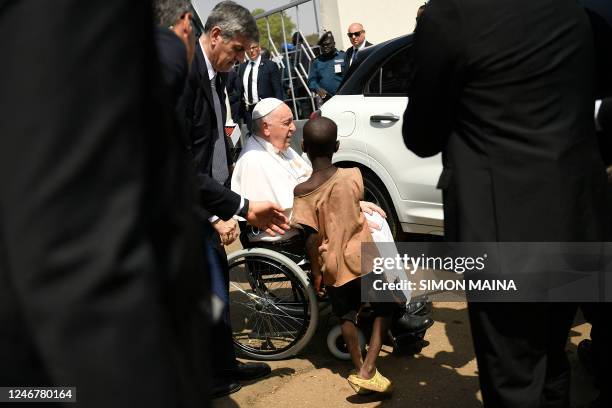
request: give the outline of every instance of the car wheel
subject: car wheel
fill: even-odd
[[[403,232],[395,211],[392,202],[381,181],[373,174],[371,172],[362,170],[364,185],[364,200],[372,202],[382,208],[387,215],[387,221],[395,241],[401,241]]]

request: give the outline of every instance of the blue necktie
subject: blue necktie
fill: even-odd
[[[353,65],[352,64],[356,57],[358,50],[359,49],[354,49],[350,60],[349,65]]]

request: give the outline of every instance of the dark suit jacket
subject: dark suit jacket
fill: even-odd
[[[602,15],[600,10],[591,10],[587,8],[586,11],[590,21],[594,39],[596,59],[596,76],[597,80],[596,89],[596,98],[602,98],[612,95],[612,22],[606,20]]]
[[[188,149],[191,153],[195,165],[201,205],[209,213],[204,216],[215,215],[226,220],[234,215],[240,204],[240,196],[229,189],[229,177],[224,187],[212,179],[212,162],[215,142],[218,134],[217,125],[212,96],[212,90],[202,49],[198,42],[184,93],[180,103],[185,118],[185,127],[188,138]],[[217,82],[217,90],[221,104],[223,118],[221,123],[225,124],[226,112],[224,89],[225,85],[226,75],[221,73],[216,76]],[[228,139],[225,135],[221,135],[225,140],[229,168],[231,165],[231,158]]]
[[[183,43],[174,32],[167,28],[157,26],[154,30],[154,39],[163,77],[170,90],[173,106],[177,103],[185,87],[185,82],[188,71],[188,65],[186,55],[186,49]]]
[[[594,63],[593,41],[587,16],[574,0],[501,0],[493,2],[478,0],[448,0],[429,3],[416,28],[414,51],[415,74],[408,107],[404,115],[403,134],[407,147],[420,156],[430,156],[442,151],[444,168],[439,184],[443,190],[446,234],[450,240],[475,241],[567,241],[602,240],[605,175],[593,129]]]
[[[227,77],[227,82],[226,87],[230,104],[231,113],[232,119],[235,123],[238,123],[240,118],[240,108],[242,96],[239,94],[238,85],[238,75],[235,69],[233,69],[228,72]]]
[[[262,58],[259,66],[257,80],[257,88],[258,96],[260,100],[265,98],[272,97],[282,100],[284,100],[283,90],[281,84],[281,75],[277,65],[273,61]],[[244,74],[249,61],[243,63],[239,65],[238,75],[236,79],[237,83],[237,89],[241,98],[241,110],[245,109],[244,91],[245,92],[243,81]]]
[[[349,67],[349,63],[352,57],[354,50],[353,46],[351,46],[345,51],[344,66],[344,73],[348,72]],[[365,46],[368,47],[374,45],[366,40],[365,42]]]
[[[187,242],[198,242],[198,235],[187,234],[188,227],[197,223],[191,218],[191,202],[183,193],[190,189],[182,165],[181,146],[165,124],[172,111],[162,108],[158,98],[159,74],[153,48],[150,3],[112,0],[96,4],[59,0],[53,3],[25,0],[0,6],[2,49],[9,57],[0,66],[0,103],[6,116],[0,121],[0,321],[0,384],[17,386],[68,385],[77,387],[78,407],[199,407],[207,403],[205,390],[206,378],[196,374],[208,371],[201,338],[194,338],[192,324],[203,324],[200,298],[203,273],[199,267],[183,267],[197,252],[183,257]],[[25,18],[33,25],[21,35],[13,36]]]

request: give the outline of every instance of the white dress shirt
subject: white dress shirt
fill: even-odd
[[[357,48],[353,47],[353,52],[351,56],[351,58],[349,62],[349,66],[351,65],[356,55],[356,52],[363,50],[366,46],[366,41],[364,40],[362,44]]]
[[[213,80],[217,73],[215,69],[213,67],[204,49],[203,42],[202,38],[201,40],[200,38],[200,45],[202,53],[204,57],[207,69],[208,76],[211,81]]]
[[[257,103],[259,100],[257,89],[257,84],[258,72],[261,61],[261,56],[260,54],[254,62],[253,68],[252,83],[248,85],[248,78],[251,71],[251,61],[247,61],[246,68],[242,79],[243,83],[244,94],[243,96],[245,101],[249,102],[248,95],[248,90],[250,85],[252,88],[253,103]]]
[[[595,126],[597,131],[601,131],[602,130],[598,118],[599,111],[602,103],[602,100],[596,100],[595,105],[594,115],[595,119]]]

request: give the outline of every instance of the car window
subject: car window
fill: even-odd
[[[375,71],[366,84],[364,91],[364,95],[369,96],[394,95],[407,95],[412,75],[412,68],[411,47],[407,47],[397,52],[384,62],[381,67]]]

